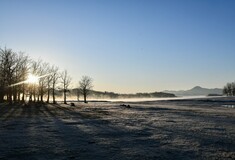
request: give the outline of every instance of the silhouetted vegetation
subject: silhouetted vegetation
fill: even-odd
[[[52,69],[52,74],[51,72],[52,80],[52,92],[53,104],[55,104],[56,103],[55,98],[55,91],[57,82],[60,77],[59,76],[59,72],[58,74],[59,68],[55,66],[53,66]]]
[[[209,94],[207,95],[208,97],[213,96],[223,96],[220,94]]]
[[[224,86],[223,90],[223,94],[229,96],[235,96],[235,82],[231,82],[233,83],[228,83]]]
[[[46,95],[47,98],[46,102],[50,102],[51,92],[53,99],[53,103],[56,103],[55,97],[56,91],[60,81],[58,81],[59,77],[63,83],[65,101],[66,103],[66,93],[68,90],[69,83],[71,82],[71,78],[68,75],[67,70],[59,74],[59,68],[55,66],[41,60],[37,60],[37,61],[30,59],[30,57],[21,52],[17,53],[5,47],[4,49],[0,48],[0,102],[6,101],[10,103],[25,102],[27,97],[29,101],[38,102],[43,102]],[[29,83],[27,80],[30,74],[31,74],[38,78],[38,82],[33,83]]]
[[[89,90],[89,93],[90,97],[100,99],[118,99],[135,98],[159,98],[163,97],[161,98],[168,97],[177,97],[174,94],[161,92],[144,93],[128,94],[123,94],[111,92],[104,91],[106,92],[91,90]],[[73,89],[71,93],[71,95],[76,95],[78,90],[77,89]]]
[[[91,78],[88,76],[83,76],[81,80],[79,82],[79,88],[80,92],[84,97],[84,103],[87,103],[87,97],[90,93],[90,92],[93,87],[92,81],[93,82],[92,78]]]
[[[68,75],[67,70],[66,70],[62,72],[61,75],[61,80],[63,87],[63,92],[64,100],[64,104],[68,103],[66,102],[67,92],[69,91],[68,88],[69,84],[70,86],[71,80],[72,80],[70,76]]]
[[[68,88],[71,83],[71,78],[66,70],[60,73],[58,67],[50,64],[41,60],[34,61],[28,56],[21,52],[17,53],[12,51],[12,49],[0,48],[0,102],[6,101],[10,103],[16,103],[20,102],[24,103],[26,99],[31,102],[44,102],[44,97],[49,104],[51,96],[53,103],[56,103],[56,95],[61,95],[60,90],[63,94],[64,100],[65,105],[67,102],[67,93],[69,92],[69,88]],[[89,95],[94,98],[110,98],[114,99],[119,98],[147,98],[170,97],[175,97],[174,94],[159,92],[147,93],[125,94],[120,94],[112,92],[101,92],[92,90],[93,86],[93,79],[88,76],[83,76],[79,82],[79,86],[77,89],[73,89],[71,95],[75,95],[78,101],[81,94],[85,103],[87,103],[87,98]],[[231,86],[235,86],[233,83],[227,85],[225,90],[227,95],[234,95],[235,91]],[[30,74],[31,74],[38,78],[38,81],[32,83],[28,82],[28,78]]]
[[[28,56],[27,56],[23,53],[16,53],[11,50],[12,49],[3,48],[5,49],[0,48],[0,102],[3,102],[5,98],[10,104],[14,101],[18,101],[23,100],[24,102],[25,90],[26,85],[12,85],[21,81],[25,81],[27,77],[27,73],[29,69],[29,63],[30,61]]]

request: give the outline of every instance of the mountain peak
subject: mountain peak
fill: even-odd
[[[209,94],[217,94],[222,95],[222,89],[217,88],[211,89],[207,88],[203,88],[199,86],[197,86],[193,87],[194,88],[188,90],[174,91],[164,91],[167,93],[171,93],[176,95],[177,96],[201,96],[205,95],[205,96]]]
[[[202,87],[198,86],[193,87],[195,88],[191,88],[194,89],[202,89]]]

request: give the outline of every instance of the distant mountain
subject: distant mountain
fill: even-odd
[[[222,89],[218,88],[211,89],[205,88],[199,87],[201,86],[197,86],[193,88],[188,90],[172,91],[166,90],[162,92],[169,93],[171,93],[176,95],[177,96],[198,96],[211,95],[215,94],[213,95],[222,95]]]

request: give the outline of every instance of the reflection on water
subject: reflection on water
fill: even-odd
[[[222,107],[231,108],[235,108],[235,105],[222,105]]]

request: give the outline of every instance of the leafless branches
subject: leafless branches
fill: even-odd
[[[26,97],[28,97],[29,101],[39,102],[43,102],[43,98],[47,95],[47,102],[49,103],[50,99],[50,95],[52,91],[53,103],[56,103],[55,96],[55,92],[56,88],[59,84],[58,78],[62,78],[64,83],[65,91],[67,91],[71,79],[68,75],[67,71],[62,74],[59,73],[59,68],[55,66],[51,66],[50,64],[39,59],[39,60],[35,61],[30,59],[30,57],[21,52],[17,53],[13,52],[11,49],[3,48],[5,49],[0,48],[0,102],[7,101],[10,103],[14,102],[25,101]],[[38,79],[38,82],[32,84],[26,83],[28,78],[29,74],[35,75]]]
[[[67,70],[64,70],[61,74],[61,82],[63,86],[63,90],[64,100],[64,104],[68,103],[66,102],[66,98],[68,90],[69,84],[70,86],[71,80],[72,80],[70,76],[68,75]]]
[[[81,80],[79,82],[79,88],[80,92],[84,97],[84,103],[87,103],[87,96],[89,95],[90,91],[93,87],[93,83],[92,85],[93,81],[92,78],[91,78],[88,76],[83,76]]]

